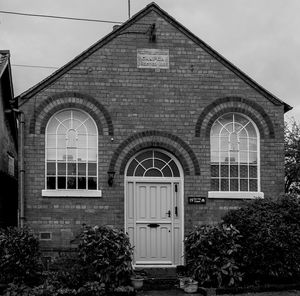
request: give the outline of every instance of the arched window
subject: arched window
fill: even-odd
[[[217,119],[212,126],[210,136],[211,158],[211,191],[216,192],[260,192],[259,167],[259,133],[257,128],[253,122],[247,117],[243,115],[235,113],[227,113]],[[217,196],[222,198],[222,195]]]
[[[67,109],[54,114],[50,119],[47,125],[45,137],[46,137],[45,149],[46,165],[46,190],[91,190],[98,190],[98,133],[96,125],[94,121],[87,113],[74,109]]]

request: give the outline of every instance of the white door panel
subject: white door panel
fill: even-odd
[[[182,252],[183,248],[182,227],[182,217],[183,213],[181,207],[182,205],[181,200],[182,192],[179,186],[179,182],[154,182],[150,181],[146,182],[132,181],[128,181],[126,187],[126,219],[127,231],[130,237],[130,241],[134,247],[134,264],[139,265],[178,265],[182,264]]]
[[[151,228],[146,224],[139,223],[137,226],[137,234],[136,257],[136,263],[141,264],[160,264],[161,262],[172,264],[172,257],[171,228],[171,224],[162,224],[158,227],[154,228]]]
[[[166,262],[172,263],[172,221],[167,212],[171,210],[172,205],[171,192],[171,184],[169,183],[156,184],[148,183],[136,183],[136,258],[136,262],[139,262],[140,264],[159,263],[163,261]]]

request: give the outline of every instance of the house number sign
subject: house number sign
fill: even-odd
[[[206,197],[188,197],[188,203],[191,204],[206,204]]]
[[[140,68],[165,69],[169,69],[169,50],[167,49],[137,49],[137,67]]]

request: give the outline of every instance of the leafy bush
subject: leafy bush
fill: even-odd
[[[31,296],[33,295],[32,290],[32,288],[24,284],[18,284],[10,283],[8,288],[6,289],[4,294],[2,295],[15,296]]]
[[[186,258],[186,262],[188,273],[203,285],[216,287],[225,286],[231,286],[235,285],[242,280],[242,275],[235,261],[235,257],[240,247],[237,242],[240,237],[239,231],[232,226],[223,225],[219,224],[214,226],[210,225],[205,225],[195,228],[187,237],[185,241]]]
[[[75,253],[70,256],[62,256],[57,258],[51,263],[50,267],[50,271],[44,273],[45,279],[52,285],[58,288],[62,287],[67,288],[74,289],[78,289],[83,286],[86,282],[91,281],[95,281],[97,278],[92,267],[83,264],[82,260],[78,257],[78,253]]]
[[[129,238],[124,232],[108,226],[97,226],[93,227],[85,226],[79,236],[80,241],[79,248],[79,256],[84,266],[88,266],[94,269],[94,272],[97,276],[97,280],[105,284],[107,289],[112,289],[119,286],[126,285],[132,272],[132,248],[130,244]]]
[[[80,296],[99,296],[106,295],[105,289],[105,285],[96,281],[92,282],[88,282],[79,289],[78,288],[77,295]]]
[[[285,162],[285,193],[291,193],[300,194],[300,124],[295,121],[293,118],[290,123],[285,122],[284,142]]]
[[[76,253],[70,256],[65,256],[57,258],[50,266],[50,271],[41,273],[38,267],[40,262],[38,240],[32,235],[28,229],[17,229],[13,228],[6,230],[0,231],[0,268],[1,272],[0,280],[4,283],[10,283],[5,295],[11,296],[105,296],[108,292],[128,290],[127,284],[132,273],[132,249],[129,242],[129,239],[125,233],[111,227],[98,226],[94,227],[85,226],[79,236],[80,244]],[[39,274],[39,279],[44,279],[43,284],[39,285],[39,283],[30,281],[33,276]]]
[[[0,229],[0,282],[4,283],[17,282],[24,282],[30,284],[34,283],[38,278],[38,272],[40,268],[40,263],[39,243],[37,238],[32,234],[28,228],[9,228],[5,229]]]
[[[238,210],[228,212],[223,219],[225,223],[233,224],[239,230],[242,235],[239,239],[239,243],[241,247],[237,261],[243,272],[248,283],[273,283],[294,281],[300,278],[300,200],[295,197],[289,196],[285,196],[277,200],[261,199],[250,202],[245,206]]]
[[[78,289],[74,289],[63,287],[58,288],[50,284],[46,281],[44,284],[34,287],[33,288],[23,284],[19,285],[14,284],[10,284],[6,290],[4,295],[11,296],[104,296],[106,295],[104,287],[104,284],[100,284],[99,282],[88,282]]]

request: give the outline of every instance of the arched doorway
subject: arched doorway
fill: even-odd
[[[129,235],[131,242],[134,247],[134,264],[137,266],[160,266],[171,266],[183,264],[183,223],[184,219],[183,202],[183,170],[178,160],[172,155],[166,151],[159,149],[148,149],[140,152],[130,159],[126,167],[125,174],[125,228]]]

